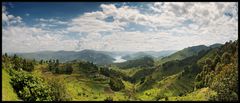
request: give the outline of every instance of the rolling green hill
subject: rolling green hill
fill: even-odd
[[[175,60],[181,60],[188,57],[195,55],[197,55],[200,51],[204,50],[208,50],[208,49],[220,47],[222,44],[215,44],[211,45],[208,47],[204,45],[193,46],[191,47],[185,48],[182,50],[178,51],[171,55],[166,57],[164,57],[157,61],[156,62],[155,64],[157,65],[161,65],[166,62],[168,61]]]
[[[4,67],[8,67],[12,70],[15,78],[9,79],[12,77],[3,69],[2,69],[4,81],[3,79],[4,87],[3,96],[4,100],[19,100],[18,97],[23,100],[30,100],[26,97],[34,97],[33,100],[46,100],[45,96],[48,94],[47,99],[52,100],[93,101],[111,100],[116,101],[122,100],[141,101],[207,101],[211,100],[216,101],[233,101],[238,100],[238,90],[237,86],[238,82],[238,77],[237,58],[238,40],[233,42],[227,42],[223,45],[218,45],[218,44],[207,47],[202,45],[186,48],[168,57],[178,58],[180,59],[166,61],[159,65],[154,65],[154,60],[149,57],[144,57],[120,63],[114,63],[107,65],[97,65],[86,60],[74,60],[62,63],[58,63],[57,61],[44,61],[40,62],[36,61],[28,61],[34,63],[33,70],[28,71],[23,66],[27,64],[23,58],[4,55],[2,57]],[[22,90],[21,84],[21,82],[27,82]],[[10,81],[20,81],[15,84],[10,84]],[[35,95],[28,96],[31,92]],[[18,95],[14,92],[17,89]],[[41,84],[37,86],[35,83]],[[7,96],[8,92],[11,96]],[[89,53],[89,50],[84,52]],[[20,87],[21,91],[20,92],[18,86]],[[28,89],[29,86],[33,89]]]

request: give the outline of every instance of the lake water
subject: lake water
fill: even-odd
[[[123,59],[122,60],[122,56],[118,56],[114,58],[117,59],[113,62],[116,63],[125,62],[127,60]]]

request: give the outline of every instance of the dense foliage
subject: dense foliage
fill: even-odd
[[[49,60],[48,65],[48,70],[54,73],[59,74],[71,74],[73,72],[73,68],[71,64],[70,63],[66,63],[62,64],[64,63],[59,63],[59,60]]]
[[[7,65],[12,64],[13,68],[13,69],[18,70],[22,70],[29,71],[29,72],[33,70],[34,68],[34,64],[37,62],[34,60],[30,60],[24,59],[16,55],[16,54],[12,57],[11,57],[6,54],[5,53],[2,57],[3,62]]]
[[[2,65],[4,69],[9,75],[9,85],[11,85],[20,99],[24,101],[59,101],[82,100],[103,100],[107,101],[120,100],[162,100],[166,101],[171,100],[201,100],[224,101],[237,101],[239,93],[238,84],[238,40],[233,42],[231,41],[226,43],[220,47],[217,44],[209,47],[201,46],[189,47],[180,52],[168,57],[177,57],[177,59],[170,58],[169,61],[164,61],[156,66],[154,64],[155,61],[151,58],[147,57],[140,58],[121,63],[114,63],[110,65],[105,65],[103,66],[97,65],[90,61],[75,60],[70,62],[61,62],[57,59],[43,60],[39,61],[26,59],[20,57],[16,55],[10,56],[6,54],[2,55]]]
[[[78,65],[79,69],[85,73],[90,74],[92,73],[93,74],[98,72],[98,67],[94,64],[91,62],[87,62],[81,61],[83,62],[79,62]]]
[[[29,73],[28,73],[24,71],[18,71],[12,70],[11,72],[12,78],[11,85],[12,83],[13,87],[19,96],[19,97],[25,101],[41,101],[45,100],[49,101],[54,99],[51,97],[51,90],[49,85],[43,81],[43,79],[34,76]]]
[[[202,72],[197,75],[196,78],[196,88],[210,87],[214,90],[217,91],[217,96],[215,96],[211,98],[212,100],[223,101],[229,101],[238,100],[238,74],[237,63],[237,59],[238,51],[237,53],[238,44],[238,40],[234,42],[231,42],[233,41],[228,42],[216,51],[216,54],[214,59],[207,58],[203,67]]]
[[[20,98],[25,101],[62,101],[71,100],[71,96],[70,98],[66,91],[66,87],[62,83],[62,81],[58,80],[45,81],[44,79],[38,76],[32,74],[31,71],[34,70],[34,64],[38,63],[37,62],[33,60],[29,60],[23,59],[15,55],[12,57],[6,54],[2,56],[3,62],[3,67],[8,69],[7,70],[11,78],[10,84],[12,85],[18,96]]]
[[[112,90],[117,91],[119,91],[125,88],[125,86],[121,80],[122,79],[116,78],[110,78],[110,80],[109,84]]]
[[[71,96],[70,95],[67,91],[66,88],[66,84],[63,82],[65,81],[58,78],[53,78],[55,79],[51,79],[49,82],[50,87],[51,86],[52,99],[55,101],[68,101],[72,100]]]

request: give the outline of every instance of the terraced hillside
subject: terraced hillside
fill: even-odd
[[[110,101],[163,101],[198,101],[221,100],[221,98],[234,100],[236,100],[237,91],[236,87],[237,81],[237,70],[236,66],[237,62],[237,41],[232,42],[227,42],[222,46],[199,51],[198,53],[180,60],[174,60],[168,61],[160,65],[154,65],[155,62],[152,58],[146,57],[139,58],[135,60],[131,60],[121,63],[115,63],[108,65],[100,66],[88,61],[77,60],[61,63],[57,60],[37,61],[23,58],[16,56],[9,56],[5,53],[2,57],[3,63],[3,98],[4,101],[11,100],[38,101],[46,100],[55,101],[105,101],[103,100]],[[227,82],[224,78],[228,78]],[[215,58],[212,60],[208,58]]]

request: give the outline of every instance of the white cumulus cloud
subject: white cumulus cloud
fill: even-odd
[[[144,51],[177,50],[190,46],[199,45],[210,45],[216,43],[224,43],[230,40],[236,40],[238,37],[238,4],[234,2],[185,2],[156,2],[152,3],[147,3],[145,7],[141,6],[140,7],[128,5],[116,6],[116,4],[100,4],[100,10],[96,11],[86,12],[78,16],[65,21],[53,18],[48,19],[42,18],[36,19],[39,23],[32,27],[24,25],[22,26],[9,24],[22,24],[23,22],[21,17],[12,15],[8,13],[6,7],[2,6],[2,21],[7,25],[3,29],[3,51],[10,51],[23,52],[45,50],[79,50],[88,49],[112,51]],[[82,37],[71,39],[65,38],[65,36],[70,34],[79,35]],[[52,29],[48,27],[54,27],[61,25],[65,27]]]

